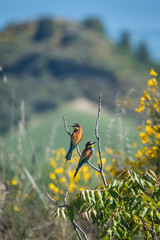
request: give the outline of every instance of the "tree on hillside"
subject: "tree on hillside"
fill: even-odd
[[[41,41],[47,39],[53,35],[53,20],[48,18],[43,18],[45,19],[41,19],[38,23],[36,32],[34,38],[37,41]]]
[[[119,44],[120,46],[125,48],[129,50],[131,50],[130,41],[130,33],[126,31],[122,32],[122,33],[120,37]]]
[[[86,19],[86,20],[82,22],[85,26],[86,27],[92,30],[94,30],[103,34],[104,32],[104,28],[102,22],[97,18],[90,18]]]
[[[137,55],[138,59],[146,61],[149,61],[150,59],[149,52],[148,54],[148,49],[145,43],[143,42],[141,42],[138,47],[136,53],[136,57]]]

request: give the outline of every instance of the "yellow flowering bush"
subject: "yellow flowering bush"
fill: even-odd
[[[136,156],[137,160],[136,162],[128,162],[128,164],[130,164],[132,168],[136,168],[136,170],[144,170],[149,168],[153,168],[156,172],[160,172],[160,78],[159,80],[158,75],[152,68],[149,75],[153,76],[148,80],[147,90],[143,91],[143,95],[140,100],[140,105],[134,110],[139,114],[143,114],[143,116],[146,120],[143,126],[139,126],[138,129],[140,131],[139,135],[141,140],[142,146],[137,152]]]

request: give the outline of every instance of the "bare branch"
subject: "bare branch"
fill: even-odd
[[[64,205],[59,205],[57,201],[51,198],[47,192],[46,195],[50,201],[54,203],[59,207],[64,207]]]
[[[75,221],[73,224],[73,221],[71,221],[72,224],[74,228],[79,239],[82,240],[81,236],[75,224],[74,225]]]
[[[71,136],[71,134],[68,129],[67,124],[66,118],[67,117],[63,116],[64,124],[65,129],[67,133]]]
[[[144,226],[145,228],[146,226],[146,230],[147,228],[150,232],[151,231],[153,230],[148,226],[143,218],[139,215],[137,215],[141,220]]]
[[[60,208],[65,208],[66,206],[66,198],[68,195],[70,187],[70,183],[69,186],[67,190],[65,195],[64,196],[64,204],[62,205],[59,204],[56,200],[51,198],[47,192],[46,195],[51,202],[52,202]],[[79,230],[83,235],[85,240],[88,240],[87,236],[83,230],[79,227],[77,223],[73,220],[74,221],[71,221],[72,224],[74,228],[79,239],[82,240],[82,239],[78,231]]]
[[[66,117],[64,116],[63,115],[64,125],[66,132],[69,134],[70,138],[72,134],[69,132],[67,125]],[[76,146],[77,151],[80,157],[81,153],[78,146]]]
[[[101,105],[102,95],[100,95],[99,98],[98,108],[97,121],[96,119],[95,133],[98,143],[98,148],[100,160],[99,171],[102,177],[104,185],[107,186],[106,180],[103,173],[103,165],[102,156],[101,149],[100,138],[98,134],[99,118],[100,120]]]
[[[73,219],[72,225],[73,223],[74,228],[78,229],[82,234],[85,240],[88,240],[87,236],[84,231],[80,228],[74,220]],[[81,237],[80,238],[81,240]]]
[[[70,187],[70,183],[69,182],[69,186],[67,190],[65,195],[64,196],[64,206],[66,206],[66,198],[68,195]]]
[[[91,167],[98,172],[100,172],[100,170],[93,165],[88,161],[87,164]]]
[[[57,206],[61,208],[66,207],[66,198],[69,192],[70,187],[70,183],[69,186],[67,190],[65,195],[64,196],[64,203],[65,204],[61,205],[55,200],[50,197],[48,193],[46,193],[46,195],[50,201],[51,201],[57,205]]]

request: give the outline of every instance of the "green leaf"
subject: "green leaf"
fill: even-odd
[[[106,227],[102,230],[100,235],[100,239],[104,238],[107,234],[108,232],[109,226]]]
[[[101,191],[100,190],[96,190],[95,193],[95,197],[96,201],[99,206],[99,208],[103,208],[104,207],[104,203],[102,197]]]
[[[135,210],[134,214],[136,214],[136,215],[140,213],[141,209],[145,206],[145,203],[141,203]]]
[[[74,219],[74,206],[72,205],[67,205],[66,209],[67,207],[67,212],[70,219],[72,222]]]
[[[89,192],[91,201],[92,202],[95,204],[96,204],[94,191],[90,190]]]
[[[119,196],[116,191],[112,190],[114,189],[109,189],[108,191],[114,199],[120,198],[119,197]]]
[[[110,200],[110,205],[111,209],[115,209],[117,206],[115,201],[114,198],[111,197]]]
[[[60,208],[60,212],[62,216],[65,220],[67,220],[65,210],[65,208]]]
[[[159,219],[160,219],[160,213],[157,209],[156,214]]]
[[[132,211],[137,208],[138,205],[140,204],[142,200],[141,199],[139,200],[136,199],[134,202],[134,203],[131,208]]]
[[[82,200],[86,201],[86,198],[85,191],[81,191],[81,194],[80,192]]]
[[[146,206],[143,210],[142,214],[142,218],[144,218],[149,210],[150,210],[150,209],[149,205],[147,208]]]

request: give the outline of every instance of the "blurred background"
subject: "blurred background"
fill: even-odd
[[[91,102],[97,102],[99,94],[103,93],[103,106],[110,111],[114,111],[115,101],[116,94],[119,94],[119,98],[122,102],[130,89],[134,89],[127,106],[128,110],[133,110],[147,78],[149,69],[154,66],[158,69],[158,64],[160,60],[160,27],[159,29],[160,17],[158,11],[160,4],[158,0],[154,0],[130,1],[124,0],[120,2],[114,1],[99,1],[91,0],[76,2],[72,0],[66,1],[37,1],[1,0],[0,17],[0,50],[1,56],[0,63],[1,67],[0,84],[0,100],[1,104],[0,121],[0,133],[3,134],[13,130],[20,117],[20,105],[23,100],[25,107],[26,119],[30,119],[31,116],[57,109],[58,107],[76,99],[82,99],[76,105],[73,101],[73,105],[77,110],[83,106],[85,107],[85,101],[89,100],[88,108],[91,108]]]
[[[77,122],[83,127],[83,138],[79,145],[81,152],[87,141],[95,141],[95,126],[97,114],[99,94],[102,94],[102,110],[99,125],[99,133],[105,166],[104,171],[108,181],[113,172],[111,166],[116,159],[119,169],[127,167],[123,159],[134,162],[137,150],[142,146],[137,128],[143,119],[134,111],[139,104],[139,100],[142,95],[142,91],[146,88],[151,68],[160,73],[159,65],[160,61],[160,0],[123,0],[119,1],[113,0],[83,0],[79,1],[71,0],[0,0],[0,224],[0,238],[5,240],[12,239],[56,239],[75,240],[75,233],[70,224],[56,220],[52,221],[51,215],[55,208],[49,204],[45,196],[46,191],[61,201],[66,191],[66,187],[71,179],[78,162],[79,156],[74,153],[74,160],[65,165],[65,154],[69,147],[70,139],[64,128],[63,116],[66,117],[68,125]],[[74,195],[80,190],[87,188],[94,188],[102,183],[100,177],[96,176],[92,169],[86,165],[79,175],[79,179],[72,181],[69,197]],[[97,239],[97,229],[80,221],[80,225],[89,235],[90,239]],[[99,155],[95,154],[92,160],[93,165],[98,166]],[[98,150],[97,143],[94,150]],[[72,132],[70,126],[68,131]],[[67,234],[69,229],[71,235]]]

